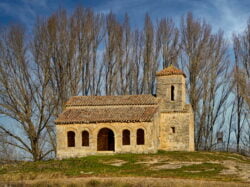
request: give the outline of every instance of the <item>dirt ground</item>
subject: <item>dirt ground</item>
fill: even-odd
[[[128,184],[124,186],[147,187],[183,187],[181,186],[188,187],[211,187],[209,186],[218,187],[249,187],[250,183],[223,182],[217,181],[212,181],[184,179],[164,178],[139,177],[121,177],[123,178],[117,177],[87,177],[85,178],[69,178],[53,179],[45,180],[47,179],[39,180],[29,180],[12,183],[10,182],[6,185],[23,186],[78,186],[98,186],[96,181],[100,181],[99,186],[105,186],[101,184],[105,184],[107,186],[114,186],[118,185],[119,186],[123,186],[120,184]]]
[[[230,175],[235,175],[242,179],[244,181],[249,182],[249,187],[250,185],[250,165],[248,164],[235,161],[231,160],[226,160],[221,162],[217,161],[211,161],[208,163],[219,163],[224,165],[226,169],[221,172],[221,174]],[[152,160],[150,160],[142,162],[136,162],[138,163],[145,164],[151,167],[151,169],[155,170],[168,169],[175,169],[183,167],[183,166],[187,166],[196,164],[200,164],[203,162],[187,162],[173,161],[169,162],[165,160],[155,158]],[[105,163],[115,166],[120,166],[127,163],[121,160],[114,160],[110,163]],[[160,165],[154,165],[158,163],[160,163]]]

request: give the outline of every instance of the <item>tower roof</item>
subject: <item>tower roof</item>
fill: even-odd
[[[175,66],[171,65],[169,67],[165,68],[162,70],[156,73],[156,76],[161,76],[176,75],[183,75],[185,78],[186,76],[182,70],[176,68]]]

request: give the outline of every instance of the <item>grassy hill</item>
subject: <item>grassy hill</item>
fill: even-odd
[[[236,154],[213,152],[170,152],[160,151],[156,154],[123,154],[111,155],[91,156],[80,158],[58,160],[54,160],[34,162],[21,162],[9,164],[4,164],[0,165],[0,180],[2,184],[6,183],[17,184],[57,184],[78,184],[73,181],[80,181],[79,184],[83,182],[88,186],[105,186],[107,182],[105,179],[109,179],[109,186],[137,185],[147,181],[158,180],[159,184],[164,184],[163,181],[167,179],[172,180],[183,180],[192,181],[191,187],[194,181],[210,181],[225,182],[225,184],[247,185],[250,181],[250,158]],[[156,181],[152,185],[158,186]],[[123,177],[122,180],[118,178]],[[127,179],[125,182],[123,179]]]

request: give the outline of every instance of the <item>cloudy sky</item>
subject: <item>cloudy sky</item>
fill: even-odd
[[[239,32],[243,30],[250,15],[250,0],[0,0],[0,25],[19,22],[26,24],[28,28],[32,27],[36,16],[48,16],[54,11],[61,7],[67,9],[70,13],[78,4],[87,7],[91,7],[96,11],[106,13],[112,10],[112,12],[116,13],[118,17],[122,17],[126,11],[129,15],[133,26],[137,25],[141,27],[145,13],[148,12],[152,17],[154,19],[171,16],[176,22],[178,24],[181,17],[190,11],[193,12],[196,17],[205,18],[213,27],[215,31],[220,28],[224,30],[227,37],[231,36],[233,32]]]

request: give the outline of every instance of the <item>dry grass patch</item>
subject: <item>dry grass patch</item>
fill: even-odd
[[[11,181],[30,180],[63,178],[90,177],[137,177],[174,178],[207,180],[230,181],[242,181],[249,182],[250,170],[250,159],[236,154],[203,152],[170,152],[160,151],[156,154],[126,154],[104,155],[100,155],[77,158],[58,160],[41,161],[37,162],[22,162],[10,164],[0,165],[0,181]]]
[[[113,166],[115,166],[119,167],[127,163],[127,161],[121,160],[116,159],[116,160],[105,161],[101,163]]]
[[[227,187],[246,187],[250,186],[247,184],[236,182],[226,182],[214,181],[196,180],[184,179],[162,178],[140,177],[125,177],[121,178],[115,177],[110,178],[110,177],[103,178],[97,177],[92,177],[90,178],[79,178],[61,179],[39,180],[35,180],[25,181],[13,183],[4,183],[6,184],[20,186],[20,187],[25,186],[52,186],[64,187],[68,186],[75,187],[81,186],[82,187],[195,187],[222,187],[220,186]]]

